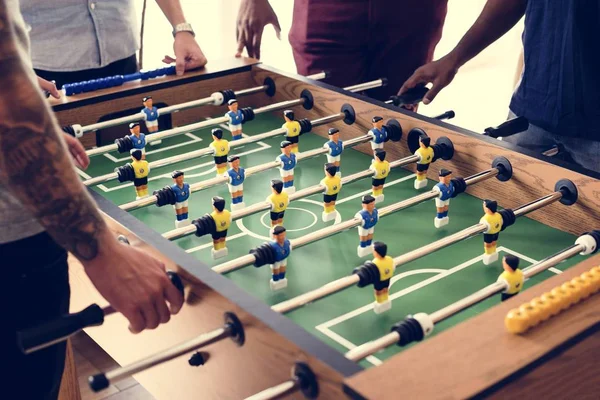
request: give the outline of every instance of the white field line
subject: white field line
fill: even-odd
[[[463,269],[480,261],[483,259],[483,254],[448,270],[438,269],[423,269],[408,271],[392,278],[390,284],[390,288],[394,283],[403,278],[412,275],[424,273],[438,273],[427,279],[395,293],[389,296],[391,301],[413,292]],[[358,346],[329,329],[334,326],[369,311],[373,309],[373,303],[364,306],[325,322],[317,326],[316,329],[336,342],[350,350]],[[514,255],[533,264],[538,261],[510,249],[501,246],[497,248],[498,252],[503,251]],[[366,359],[374,365],[379,365],[383,362],[375,357],[371,356]]]
[[[337,201],[336,204],[341,204],[354,199],[362,197],[364,195],[369,194],[372,192],[370,189],[365,191],[349,196]],[[393,181],[387,182],[384,186],[384,188],[406,181],[415,177],[416,175],[417,174],[412,174],[407,176]]]

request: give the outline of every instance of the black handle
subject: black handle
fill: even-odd
[[[437,116],[435,116],[432,118],[439,120],[444,120],[451,119],[455,117],[455,113],[453,110],[449,110],[444,113]]]
[[[529,128],[529,123],[527,119],[523,117],[519,117],[512,119],[505,122],[496,127],[490,127],[485,129],[484,134],[485,135],[495,138],[502,137],[506,137],[525,131]]]
[[[417,104],[422,101],[423,98],[429,89],[424,85],[420,85],[410,89],[401,95],[395,96],[391,96],[390,99],[395,106],[409,105],[413,104]]]
[[[77,313],[64,315],[61,317],[47,322],[43,324],[17,333],[17,341],[23,353],[28,354],[32,352],[64,340],[86,327],[101,325],[104,320],[104,313],[102,308],[96,304],[92,304],[83,310]]]
[[[178,290],[183,296],[184,294],[184,287],[183,283],[181,279],[177,273],[173,271],[167,271],[166,273],[168,277],[171,282]]]

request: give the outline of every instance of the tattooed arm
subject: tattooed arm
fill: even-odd
[[[59,129],[36,84],[35,76],[23,59],[24,53],[16,40],[16,31],[4,0],[0,0],[0,85],[2,92],[0,99],[0,180],[8,191],[24,205],[56,241],[81,261],[88,275],[101,294],[119,311],[129,319],[131,331],[138,332],[146,328],[151,329],[169,320],[170,314],[166,302],[170,303],[172,313],[177,313],[182,304],[182,297],[165,276],[163,264],[138,250],[118,243],[107,227],[91,198],[77,176]]]

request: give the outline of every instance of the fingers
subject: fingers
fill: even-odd
[[[87,154],[83,146],[80,141],[74,138],[70,137],[71,140],[68,143],[70,152],[74,160],[78,167],[84,170],[89,166],[90,162],[89,156]]]
[[[129,325],[128,329],[133,333],[138,333],[144,330],[146,326],[145,320],[140,310],[137,310],[129,312],[123,311],[123,315],[128,319]]]
[[[240,57],[242,56],[243,51],[246,46],[246,30],[242,28],[239,32],[238,39],[238,46],[237,51],[235,56],[239,58]]]
[[[183,75],[185,71],[185,64],[186,62],[185,57],[176,54],[176,60],[175,58],[176,68],[176,75],[179,76]]]
[[[168,55],[165,55],[162,61],[163,63],[167,64],[171,64],[175,62],[176,61],[175,58],[172,57]]]
[[[416,70],[404,83],[400,89],[398,93],[400,95],[422,83],[429,83],[425,78],[422,67]]]
[[[149,329],[151,330],[156,328],[159,324],[160,319],[158,311],[154,305],[159,301],[148,299],[150,300],[145,302],[141,307],[141,312],[143,316],[146,323],[145,325],[145,329]]]
[[[276,15],[274,15],[274,19],[271,22],[275,30],[278,40],[281,40],[281,28],[278,19]]]
[[[39,77],[37,77],[39,87],[45,92],[57,99],[61,97],[59,92],[56,86],[54,81],[51,82]]]
[[[264,28],[265,27],[261,27],[259,31],[256,31],[255,36],[254,34],[253,40],[254,58],[259,59],[260,59],[260,52],[262,36]]]
[[[248,54],[249,57],[255,57],[255,54],[253,42],[255,33],[251,27],[248,27],[245,38],[246,47]]]
[[[158,313],[160,325],[169,322],[171,315],[169,308],[168,308],[164,298],[161,298],[160,301],[156,301],[154,306]]]
[[[447,79],[443,79],[437,78],[439,79],[434,80],[432,87],[430,88],[423,98],[423,103],[426,105],[432,102],[440,91],[445,87],[448,85],[449,81],[445,80]]]
[[[184,297],[171,282],[167,279],[169,283],[165,286],[164,295],[166,299],[170,306],[170,314],[177,314],[180,310],[183,305],[184,301]]]

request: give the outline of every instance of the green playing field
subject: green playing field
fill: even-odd
[[[372,311],[373,289],[353,287],[289,313],[289,317],[307,330],[342,352],[387,333],[392,325],[409,314],[435,311],[492,283],[502,271],[500,261],[488,266],[482,264],[483,243],[481,237],[475,237],[399,267],[389,289],[393,309],[379,316]],[[333,280],[350,274],[355,267],[368,260],[357,256],[358,235],[356,228],[292,251],[287,268],[288,288],[273,293],[269,287],[270,271],[268,265],[258,269],[251,266],[227,275],[242,289],[272,305],[319,287]],[[440,229],[434,228],[435,205],[430,201],[382,218],[375,228],[375,240],[387,242],[390,256],[400,255],[477,223],[482,214],[481,200],[464,194],[452,200],[450,208],[450,224]],[[501,233],[498,244],[501,255],[506,252],[521,256],[523,268],[574,243],[575,237],[526,218],[520,218],[515,225]],[[262,212],[233,223],[228,234],[229,256],[216,261],[211,258],[211,238],[191,236],[177,240],[178,245],[210,266],[247,254],[248,250],[268,240],[269,212]],[[332,224],[321,222],[322,198],[321,194],[290,203],[284,222],[291,239]],[[172,183],[170,173],[177,168],[186,172],[186,182],[192,183],[215,177],[212,157],[205,157],[150,171],[149,186],[151,192]],[[152,161],[206,147],[211,141],[210,128],[164,140],[160,146],[147,146],[147,160]],[[278,137],[236,148],[233,152],[241,156],[242,166],[246,168],[274,160],[280,152],[279,144],[282,138]],[[419,193],[413,186],[414,174],[398,168],[390,173],[384,190],[385,200],[379,207],[406,199]],[[360,197],[370,191],[370,178],[343,186],[336,205],[343,221],[349,219],[361,208]],[[152,206],[134,211],[133,215],[160,233],[174,229],[174,212],[171,206],[159,208]],[[276,169],[246,178],[244,197],[247,206],[262,201],[270,194],[269,180],[280,177]],[[299,189],[315,185],[322,179],[325,155],[301,161],[295,171],[295,186]],[[211,196],[220,195],[230,201],[226,185],[191,194],[189,202],[190,218],[197,218],[211,210]],[[128,154],[112,153],[94,157],[88,170],[80,175],[86,178],[108,173],[129,161]],[[118,205],[136,199],[132,183],[122,184],[114,181],[95,187],[97,191]],[[346,149],[342,156],[342,176],[368,169],[371,157],[352,149]],[[281,127],[281,117],[272,115],[258,115],[255,121],[244,125],[244,132],[250,135]],[[498,296],[460,313],[435,327],[436,333],[484,310],[500,301]],[[549,271],[544,272],[526,283],[526,288],[581,261],[578,256]],[[304,134],[300,141],[300,152],[321,147],[326,140],[314,134]],[[402,350],[396,346],[364,360],[364,366],[375,364]]]

